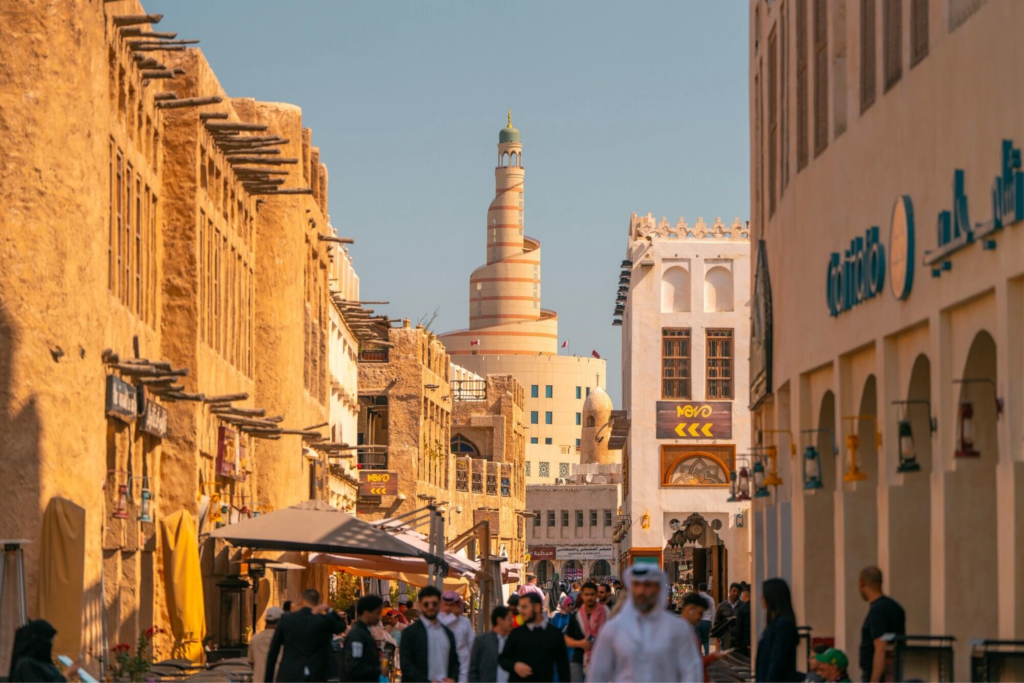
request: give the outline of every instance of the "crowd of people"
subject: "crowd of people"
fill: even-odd
[[[476,635],[461,595],[429,586],[421,589],[414,604],[403,596],[395,609],[379,595],[363,595],[347,615],[333,611],[313,588],[303,591],[300,603],[268,608],[265,614],[266,628],[251,639],[248,655],[255,682],[338,680],[375,683],[388,680],[392,669],[399,670],[403,683],[554,681],[561,683],[624,681],[708,681],[711,665],[732,653],[749,658],[751,651],[750,585],[733,582],[721,604],[717,604],[704,584],[674,600],[664,571],[654,564],[636,564],[625,570],[625,583],[586,581],[540,589],[533,576],[489,615],[490,631]],[[789,586],[782,578],[764,580],[759,595],[767,623],[759,638],[752,670],[756,681],[851,681],[847,653],[829,645],[815,645],[802,674],[798,655],[800,639]],[[862,630],[858,661],[864,681],[884,681],[886,676],[886,634],[905,634],[905,613],[897,602],[883,592],[882,572],[875,566],[861,571],[857,588],[869,606]],[[78,666],[61,672],[52,661],[53,626],[43,620],[32,620],[16,632],[8,681],[64,681]]]

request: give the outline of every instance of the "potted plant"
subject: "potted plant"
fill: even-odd
[[[145,681],[152,665],[152,656],[151,647],[153,638],[156,634],[164,632],[158,626],[153,626],[141,633],[137,641],[135,654],[131,654],[131,646],[127,643],[122,643],[111,648],[110,655],[106,662],[110,677],[115,681],[128,681],[141,683]]]

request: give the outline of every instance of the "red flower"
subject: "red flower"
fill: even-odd
[[[113,648],[113,652],[116,653],[126,652],[130,651],[130,645],[126,643],[122,643],[117,645]]]

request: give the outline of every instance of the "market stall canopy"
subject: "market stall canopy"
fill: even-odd
[[[340,554],[318,553],[310,555],[309,562],[313,564],[324,564],[338,567],[389,572],[428,573],[428,565],[424,560],[417,558],[406,558],[382,556],[368,556],[360,554]],[[474,562],[469,569],[464,566],[470,561],[446,553],[445,558],[449,565],[447,577],[456,578],[463,576],[474,578],[478,568]]]
[[[429,585],[430,581],[427,573],[396,571],[391,569],[393,565],[388,561],[398,561],[398,558],[380,558],[386,561],[382,564],[376,564],[372,559],[328,554],[317,554],[312,556],[310,560],[311,564],[323,564],[355,576],[402,582],[421,588]],[[471,591],[471,583],[470,578],[464,577],[458,578],[454,577],[443,578],[443,590],[450,590],[458,592],[464,599],[468,599]],[[426,565],[421,562],[420,566],[425,570]]]
[[[398,520],[386,519],[372,523],[375,527],[386,530],[397,539],[418,549],[425,554],[429,554],[430,549],[428,537],[422,533],[405,528]],[[453,553],[445,552],[444,557],[450,568],[461,574],[474,574],[480,570],[479,563],[457,555]]]
[[[210,537],[224,539],[236,546],[268,550],[321,552],[330,553],[351,553],[365,555],[388,555],[402,557],[420,557],[429,560],[433,559],[429,553],[402,541],[390,534],[337,509],[322,501],[307,501],[297,505],[225,526],[211,532]]]

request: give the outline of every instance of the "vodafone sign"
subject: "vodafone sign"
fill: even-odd
[[[376,496],[393,496],[398,494],[398,472],[374,470],[360,470],[360,484],[358,494],[361,497]]]

